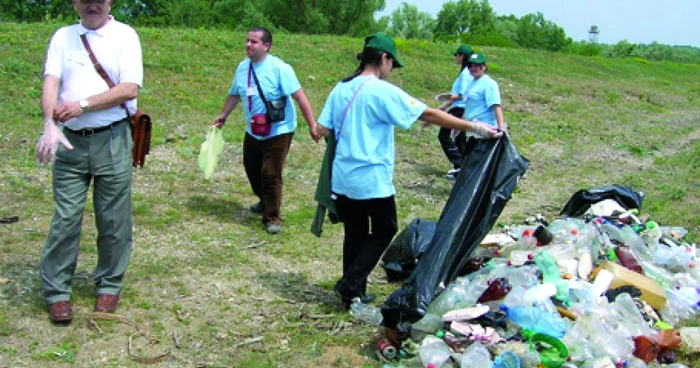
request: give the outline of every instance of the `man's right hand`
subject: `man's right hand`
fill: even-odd
[[[67,149],[72,151],[73,147],[60,129],[56,124],[53,119],[46,119],[45,124],[44,131],[38,141],[36,147],[36,156],[39,162],[43,164],[52,163],[55,161],[55,155],[59,143],[63,145]]]
[[[223,116],[224,115],[219,115],[212,121],[212,125],[217,127],[220,128],[226,123],[227,117]]]

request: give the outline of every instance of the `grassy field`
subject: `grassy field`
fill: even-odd
[[[226,149],[212,181],[204,180],[195,162],[210,122],[219,112],[236,66],[244,57],[245,34],[217,31],[138,28],[144,53],[145,81],[138,103],[156,121],[152,149],[145,168],[134,173],[134,250],[118,313],[138,325],[151,338],[133,337],[132,352],[145,357],[170,351],[170,357],[157,367],[329,367],[378,366],[372,345],[378,329],[356,323],[341,310],[330,289],[340,275],[342,227],[327,226],[320,240],[307,232],[315,210],[313,194],[325,145],[312,142],[302,118],[285,169],[282,234],[266,235],[258,218],[246,210],[256,200],[247,183],[242,165],[243,124],[239,108],[224,129]],[[700,230],[700,65],[685,65],[636,59],[617,60],[513,49],[483,48],[490,61],[489,73],[499,82],[511,135],[521,154],[531,160],[531,167],[499,220],[500,224],[516,223],[539,212],[553,219],[574,191],[606,184],[626,185],[647,193],[642,212],[663,225],[685,226],[696,241]],[[142,365],[129,359],[127,344],[135,329],[122,321],[100,321],[101,335],[86,323],[94,301],[92,275],[96,259],[94,219],[90,201],[85,216],[80,257],[73,293],[75,319],[70,326],[54,326],[49,322],[40,293],[37,264],[53,211],[49,167],[36,164],[33,147],[42,129],[39,103],[45,47],[57,25],[0,24],[0,217],[19,216],[19,223],[0,226],[0,367],[82,366],[133,367]],[[452,186],[443,176],[449,166],[437,143],[437,128],[415,124],[410,131],[397,131],[397,202],[401,229],[415,217],[436,219]],[[296,35],[276,35],[272,52],[293,65],[317,117],[334,83],[354,71],[361,39]],[[390,81],[435,106],[433,95],[448,90],[458,71],[449,52],[456,46],[423,42],[397,42],[406,69],[393,73]],[[378,304],[399,286],[387,284],[379,268],[371,276],[371,291],[378,293]]]

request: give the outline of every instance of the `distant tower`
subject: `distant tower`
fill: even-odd
[[[599,30],[597,25],[592,25],[588,31],[589,35],[588,39],[589,43],[598,43]]]

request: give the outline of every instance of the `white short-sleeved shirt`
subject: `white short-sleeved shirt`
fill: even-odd
[[[483,122],[493,126],[497,127],[497,122],[493,106],[496,105],[501,105],[501,100],[499,88],[497,82],[487,75],[483,75],[481,78],[475,79],[468,85],[466,95],[466,106],[464,116],[465,119],[470,121],[475,120]]]
[[[358,76],[350,81],[336,85],[329,96],[318,120],[319,124],[335,131],[337,143],[332,169],[331,188],[334,193],[341,194],[353,199],[385,198],[395,194],[393,179],[395,155],[394,126],[408,129],[426,110],[425,104],[410,96],[398,87],[372,76]],[[350,100],[361,85],[360,89],[351,105]],[[348,105],[347,113],[343,121],[343,116]]]
[[[262,140],[289,133],[294,132],[297,125],[295,108],[290,96],[299,90],[301,86],[292,67],[277,57],[268,54],[262,62],[252,65],[266,99],[271,100],[276,100],[286,96],[287,101],[285,109],[285,120],[278,122],[272,123],[270,134],[265,137],[254,135],[251,130],[251,119],[254,114],[263,114],[267,111],[263,101],[260,97],[253,76],[249,72],[251,64],[251,59],[244,59],[237,67],[229,93],[231,95],[237,95],[241,98],[246,124],[246,132],[258,140]],[[249,105],[248,95],[251,99],[252,105]]]
[[[465,108],[466,104],[465,96],[469,83],[474,79],[467,68],[464,68],[460,73],[458,77],[454,82],[452,86],[451,95],[461,95],[461,99],[453,101],[452,107],[458,107]]]
[[[109,23],[96,30],[89,30],[79,24],[62,27],[53,35],[47,50],[44,75],[52,75],[60,78],[59,102],[78,101],[108,91],[109,87],[102,77],[97,73],[79,36],[86,34],[87,40],[97,60],[115,84],[126,83],[135,83],[140,87],[143,82],[143,74],[142,53],[139,38],[133,28],[110,17]],[[118,105],[107,109],[87,112],[76,118],[67,121],[65,125],[72,129],[81,129],[105,126],[127,117],[123,107]],[[133,113],[136,109],[136,100],[127,101],[127,106]]]

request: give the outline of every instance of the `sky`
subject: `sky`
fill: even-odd
[[[588,31],[592,25],[597,25],[599,30],[598,43],[614,44],[622,40],[637,43],[649,44],[655,41],[666,45],[687,45],[700,47],[700,0],[535,0],[488,0],[496,15],[514,15],[518,17],[528,14],[541,12],[546,20],[552,21],[564,29],[567,35],[575,41],[587,40],[589,36]],[[403,2],[416,6],[421,11],[425,11],[436,17],[446,0],[385,0],[387,6],[381,15],[391,14]]]

